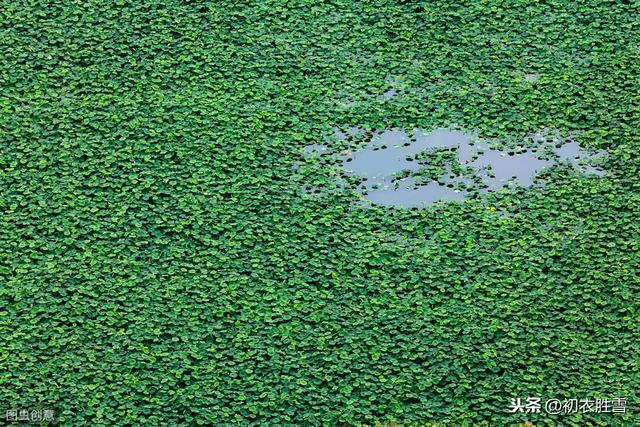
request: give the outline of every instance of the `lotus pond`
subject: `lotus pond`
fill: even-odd
[[[588,0],[278,1],[7,1],[0,6],[0,333],[0,419],[23,410],[53,410],[53,425],[86,426],[356,426],[386,423],[457,425],[640,426],[640,50],[640,4],[636,1]],[[627,399],[626,412],[509,412],[515,399]]]

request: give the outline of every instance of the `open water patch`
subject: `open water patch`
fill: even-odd
[[[348,149],[332,153],[324,144],[305,147],[305,156],[328,155],[335,158],[347,177],[355,178],[355,189],[373,204],[408,208],[426,206],[440,201],[447,202],[459,201],[485,193],[509,187],[531,187],[541,171],[555,165],[562,164],[582,173],[603,175],[604,171],[597,165],[598,161],[606,152],[593,153],[584,149],[574,140],[555,137],[540,133],[531,136],[526,143],[509,144],[479,139],[476,134],[444,128],[439,128],[431,131],[390,129],[375,133],[361,148]],[[337,140],[353,139],[356,135],[363,135],[363,130],[352,127],[345,131],[334,129],[333,138]]]

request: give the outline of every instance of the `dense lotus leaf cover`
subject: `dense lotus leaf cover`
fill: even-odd
[[[0,1],[0,339],[0,417],[8,408],[54,408],[60,425],[355,425],[379,421],[517,424],[529,419],[537,425],[639,425],[640,421],[640,4],[637,0],[246,1],[10,1]],[[604,177],[588,176],[558,165],[538,179],[545,185],[492,192],[482,198],[415,209],[369,206],[344,181],[335,162],[302,155],[305,145],[324,143],[335,127],[348,130],[352,125],[367,130],[455,127],[477,131],[480,137],[515,141],[549,128],[571,136],[588,148],[607,151]],[[546,398],[627,398],[627,414],[508,414],[509,399],[530,396]],[[353,150],[356,141],[332,140],[332,150]],[[306,185],[323,191],[306,193]]]

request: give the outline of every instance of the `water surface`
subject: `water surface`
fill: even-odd
[[[471,133],[443,128],[430,131],[416,129],[409,131],[390,129],[378,133],[362,148],[344,151],[338,154],[342,166],[348,175],[361,178],[358,190],[367,200],[380,205],[406,207],[426,206],[439,201],[458,201],[478,192],[492,191],[512,185],[527,187],[533,185],[536,177],[542,170],[561,162],[583,172],[598,175],[604,174],[603,169],[589,164],[607,152],[590,153],[581,148],[577,141],[551,139],[541,132],[533,135],[528,139],[533,142],[527,147],[523,144],[508,148],[492,145]],[[428,167],[430,158],[444,149],[456,153],[443,158],[452,164],[438,166],[442,176],[416,179],[424,168]],[[362,129],[353,126],[345,131],[334,129],[334,138],[341,139],[361,133]],[[316,144],[305,148],[305,155],[313,155],[326,152],[328,146]],[[385,94],[393,96],[395,92]]]

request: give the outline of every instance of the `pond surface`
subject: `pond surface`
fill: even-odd
[[[491,189],[495,189],[506,186],[511,181],[525,187],[531,186],[537,172],[553,163],[550,161],[540,159],[533,151],[529,151],[519,154],[509,155],[503,152],[495,150],[488,150],[478,156],[476,160],[465,163],[477,169],[485,184]],[[492,176],[487,173],[490,169]]]
[[[478,139],[476,135],[457,130],[441,128],[428,132],[418,129],[408,132],[396,129],[386,130],[375,135],[365,147],[352,151],[346,150],[337,155],[347,175],[361,178],[358,190],[365,198],[375,204],[391,206],[410,207],[424,206],[440,201],[459,201],[480,192],[492,191],[512,185],[527,187],[533,185],[536,176],[541,170],[559,163],[564,163],[584,173],[603,175],[602,169],[589,164],[607,152],[590,153],[584,150],[573,140],[548,140],[541,134],[532,135],[533,144],[527,147],[522,144],[508,149],[495,144],[490,146],[488,142]],[[329,149],[323,145],[313,145],[304,148],[306,157],[326,153]],[[343,139],[360,131],[357,127],[351,127],[345,132],[335,129],[334,138]],[[421,174],[426,168],[430,168],[430,175]],[[432,158],[437,160],[435,165],[429,164]],[[432,176],[436,170],[438,176]]]
[[[430,148],[453,147],[463,144],[468,140],[469,136],[461,132],[439,129],[429,134],[419,131],[414,131],[412,140],[405,132],[396,130],[388,130],[375,137],[368,146],[355,152],[343,160],[343,165],[345,169],[360,176],[370,178],[382,178],[405,169],[417,170],[421,168],[417,161],[407,159]]]
[[[465,193],[458,191],[436,182],[432,181],[425,185],[414,186],[411,179],[407,179],[396,190],[390,186],[367,191],[364,195],[369,200],[375,204],[404,207],[407,208],[425,206],[441,200],[446,201],[463,200],[465,197]]]

